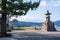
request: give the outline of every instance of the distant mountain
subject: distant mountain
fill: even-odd
[[[60,20],[58,20],[53,23],[58,27],[60,27]]]
[[[19,21],[15,19],[11,21],[10,22],[10,26],[17,26],[21,27],[19,26],[27,27],[38,26],[38,27],[42,26],[42,23],[30,22]]]
[[[34,26],[41,27],[43,22],[39,23],[33,22],[29,22],[19,21],[15,19],[11,21],[10,22],[10,26],[16,26],[21,27],[19,26],[28,27],[34,27],[32,26],[36,27]],[[54,24],[58,27],[60,27],[60,20],[56,20],[58,21],[54,21]]]
[[[42,23],[31,22],[27,22],[19,21],[18,24],[19,22],[20,26],[42,26]]]

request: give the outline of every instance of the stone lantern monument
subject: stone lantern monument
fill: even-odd
[[[56,31],[55,27],[53,22],[50,21],[50,17],[51,13],[49,13],[48,9],[47,12],[45,15],[46,15],[46,19],[44,23],[43,22],[43,27],[42,25],[41,31]]]

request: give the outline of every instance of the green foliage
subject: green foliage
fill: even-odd
[[[4,2],[5,1],[6,1],[6,9],[5,9],[7,13],[7,14],[12,15],[26,15],[26,13],[27,13],[29,9],[33,9],[32,10],[38,7],[40,2],[41,1],[32,3],[31,1],[29,2],[23,2],[23,0],[6,0],[2,0],[4,4]],[[0,10],[0,14],[1,13],[5,10]],[[1,7],[3,4],[2,5],[0,4]]]

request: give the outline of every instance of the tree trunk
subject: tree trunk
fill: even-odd
[[[6,34],[6,13],[7,15],[6,10],[6,1],[8,0],[2,0],[2,19],[1,30],[1,34],[4,35]]]
[[[1,34],[5,35],[6,33],[6,13],[2,14],[2,21],[1,30]]]

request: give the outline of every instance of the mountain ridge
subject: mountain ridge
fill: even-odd
[[[27,26],[28,27],[33,26],[37,26],[41,27],[43,23],[43,22],[38,23],[40,22],[28,22],[15,20],[16,21],[13,20],[11,21],[10,21],[12,25],[13,27],[13,25],[18,26]],[[60,27],[60,20],[56,20],[58,21],[54,21],[54,24],[58,27]]]

